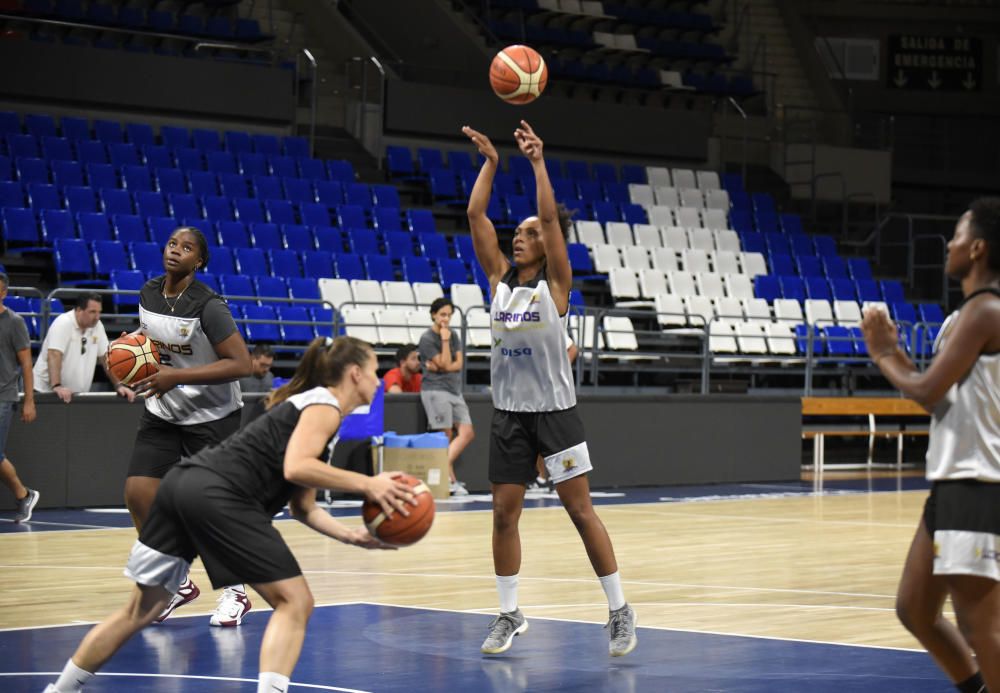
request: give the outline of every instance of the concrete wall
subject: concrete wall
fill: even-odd
[[[271,66],[232,61],[184,58],[76,46],[25,41],[2,41],[0,48],[0,93],[5,99],[68,104],[78,108],[117,109],[154,112],[159,115],[180,114],[233,120],[288,124],[294,117],[293,89],[294,71]]]
[[[798,480],[801,454],[799,399],[716,396],[614,396],[583,394],[578,406],[585,423],[594,469],[590,483],[595,487]],[[6,450],[25,484],[42,492],[41,507],[65,507],[123,505],[122,488],[142,407],[108,395],[87,395],[67,405],[49,396],[38,396],[38,420],[29,426],[15,420],[11,427]],[[456,471],[472,491],[488,490],[488,448],[492,406],[488,395],[475,394],[467,396],[477,436],[460,460]],[[386,429],[402,433],[422,432],[427,424],[418,395],[400,395],[386,399]],[[357,467],[359,458],[351,458],[358,444],[342,443],[335,454],[335,465]],[[13,507],[9,495],[0,504]]]

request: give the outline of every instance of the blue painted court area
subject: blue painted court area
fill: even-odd
[[[654,503],[703,502],[719,500],[750,500],[813,495],[812,482],[787,482],[783,483],[755,483],[607,489],[595,489],[592,493],[594,505],[614,505],[638,503]],[[131,518],[124,508],[104,509],[68,509],[36,510],[31,521],[24,524],[12,523],[13,511],[0,513],[0,533],[64,531],[111,528],[129,528],[133,526]],[[824,483],[824,493],[830,495],[890,492],[927,489],[929,484],[921,477],[833,480]],[[436,506],[437,512],[454,512],[491,509],[491,497],[487,494],[473,494],[466,497],[438,500]],[[551,491],[546,493],[527,493],[525,500],[525,509],[560,505],[557,493]],[[361,501],[336,501],[329,511],[336,516],[359,516]],[[289,518],[286,512],[275,517],[280,520]]]
[[[944,693],[952,688],[926,654],[916,652],[644,628],[639,625],[639,647],[627,657],[611,660],[607,655],[607,633],[600,625],[529,617],[530,628],[506,654],[487,658],[477,651],[491,616],[360,603],[319,607],[313,615],[291,690],[366,691],[385,693],[420,691],[485,691],[505,693],[528,691],[573,691],[631,693],[666,691],[673,693],[717,691],[739,693],[884,691]],[[203,617],[177,617],[141,632],[109,662],[87,691],[202,692],[254,691],[259,643],[270,612],[256,611],[237,629],[210,628]],[[58,672],[89,626],[78,625],[0,632],[0,690],[12,693],[40,691],[49,679],[43,672]]]

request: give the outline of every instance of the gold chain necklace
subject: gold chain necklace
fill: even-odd
[[[171,313],[174,313],[177,305],[179,301],[191,284],[189,284],[174,298],[174,302],[171,304],[166,294],[165,287],[162,293],[165,302],[170,309]]]

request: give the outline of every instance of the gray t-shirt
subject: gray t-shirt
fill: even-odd
[[[242,393],[265,393],[270,392],[273,387],[274,374],[269,371],[264,377],[258,377],[254,375],[238,379]]]
[[[427,362],[442,352],[442,341],[440,335],[428,328],[421,337],[418,346],[419,355],[423,368],[422,390],[429,390],[446,391],[459,396],[462,392],[461,371],[447,373],[429,371],[426,366]],[[456,354],[462,351],[462,343],[453,329],[450,340],[450,349],[453,360]]]
[[[17,352],[30,347],[30,340],[27,328],[23,318],[9,308],[0,313],[0,401],[15,402],[19,400],[18,383],[21,373],[20,364],[17,358]]]

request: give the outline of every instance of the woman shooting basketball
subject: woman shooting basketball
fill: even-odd
[[[514,232],[512,263],[501,252],[493,224],[486,213],[499,155],[487,137],[468,127],[462,129],[486,159],[471,194],[467,211],[477,258],[490,282],[492,327],[491,381],[494,411],[490,441],[489,472],[493,495],[493,557],[501,608],[481,649],[483,653],[498,654],[510,648],[514,636],[527,631],[528,623],[518,608],[517,590],[521,548],[518,525],[527,485],[536,477],[535,458],[541,454],[561,500],[580,535],[609,602],[610,655],[627,655],[636,646],[635,613],[624,599],[612,543],[591,502],[587,472],[592,469],[581,420],[576,408],[576,397],[565,341],[565,323],[572,280],[565,239],[570,222],[568,214],[557,206],[543,158],[543,142],[523,120],[514,134],[520,150],[531,162],[536,181],[538,216],[524,219]]]
[[[262,639],[258,693],[287,692],[290,676],[299,657],[313,603],[311,592],[291,551],[272,523],[272,516],[288,504],[293,517],[322,535],[365,548],[386,548],[363,528],[347,527],[315,504],[315,488],[361,493],[380,505],[384,513],[404,512],[405,501],[415,502],[408,486],[395,480],[399,473],[385,473],[372,477],[333,467],[325,462],[343,417],[360,405],[370,404],[379,385],[376,356],[369,345],[355,338],[341,337],[329,343],[319,338],[310,345],[290,382],[272,394],[268,412],[225,441],[180,462],[163,478],[144,526],[131,551],[125,574],[136,582],[126,606],[91,629],[65,667],[57,682],[46,687],[46,693],[78,692],[127,640],[159,615],[184,580],[195,557],[200,556],[214,587],[243,582],[249,583],[274,609]]]

